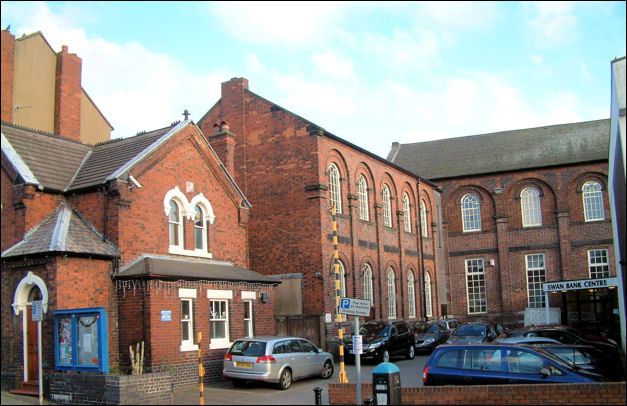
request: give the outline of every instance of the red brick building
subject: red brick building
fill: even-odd
[[[436,183],[442,188],[443,217],[451,315],[458,317],[485,317],[515,323],[544,321],[545,296],[541,286],[544,282],[616,277],[611,223],[607,189],[609,119],[567,124],[410,144],[394,144],[387,159]],[[614,333],[619,332],[615,289],[594,289],[551,293],[549,299],[551,307],[560,309],[557,316],[562,323],[599,333],[609,328]]]
[[[225,165],[253,204],[249,224],[250,267],[257,271],[281,278],[291,291],[277,295],[283,306],[277,306],[277,315],[314,315],[325,321],[327,344],[335,341],[335,280],[331,204],[336,205],[339,261],[343,295],[350,297],[371,299],[375,318],[416,320],[440,315],[440,303],[446,303],[445,281],[439,212],[440,208],[440,192],[435,184],[354,145],[250,91],[246,78],[235,78],[222,84],[221,99],[199,120],[199,126]],[[230,133],[215,133],[214,129],[229,125]]]
[[[2,390],[19,387],[21,382],[37,381],[37,326],[30,314],[42,304],[43,374],[56,371],[105,372],[127,371],[130,367],[129,346],[144,342],[144,372],[171,371],[175,386],[198,383],[198,351],[201,347],[208,380],[221,376],[222,356],[234,338],[254,334],[275,335],[274,288],[280,282],[250,270],[248,255],[248,222],[251,205],[196,125],[188,120],[135,136],[91,145],[79,141],[79,131],[54,134],[14,124],[10,110],[2,108],[2,169],[0,173],[2,196],[1,226],[2,328]],[[54,111],[77,122],[82,113],[70,104]],[[5,62],[5,35],[3,31],[3,67]]]

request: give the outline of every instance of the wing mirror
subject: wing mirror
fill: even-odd
[[[547,377],[551,375],[550,370],[548,368],[544,367],[542,369],[541,367],[540,373],[543,377]]]

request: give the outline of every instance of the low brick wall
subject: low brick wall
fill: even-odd
[[[610,405],[625,405],[626,393],[626,382],[613,382],[609,383],[565,384],[507,385],[411,387],[403,387],[401,391],[403,405],[426,405],[430,404],[447,405],[492,404],[515,404],[572,405],[583,404]],[[346,383],[329,383],[329,397],[331,405],[356,404],[356,384]],[[372,383],[363,383],[362,388],[362,401],[368,397],[373,398]]]
[[[65,373],[47,374],[47,384],[44,392],[44,396],[60,404],[112,404],[127,405],[150,404],[173,404],[173,387],[170,374],[166,373],[151,373],[139,375],[110,375]]]

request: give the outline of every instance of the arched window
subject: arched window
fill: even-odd
[[[595,221],[604,220],[605,216],[603,199],[601,186],[598,182],[590,181],[584,184],[582,188],[583,196],[584,215],[585,221]]]
[[[336,210],[336,213],[342,213],[341,191],[340,178],[340,173],[338,169],[335,164],[330,164],[329,169],[329,185],[330,201],[331,207],[335,206]]]
[[[537,189],[529,187],[522,190],[520,197],[521,199],[522,223],[523,227],[538,226],[542,225],[542,218],[539,194]]]
[[[338,292],[340,297],[346,297],[346,289],[345,272],[345,268],[343,263],[340,259],[336,262],[338,263],[339,275],[340,286],[339,287],[340,291]]]
[[[476,195],[471,193],[466,195],[462,197],[461,201],[462,211],[463,232],[476,231],[481,231],[481,215],[480,208],[479,199]]]
[[[386,280],[387,282],[388,309],[388,318],[392,319],[396,318],[396,302],[395,279],[395,275],[392,267],[388,268]]]
[[[170,209],[168,217],[169,229],[169,242],[170,246],[179,247],[183,247],[183,226],[182,222],[181,209],[176,201],[172,199],[169,204],[170,205]]]
[[[411,228],[411,221],[410,206],[409,197],[406,192],[403,195],[403,210],[404,224],[405,232],[410,233],[411,233],[412,229]]]
[[[194,224],[195,248],[198,251],[208,252],[208,245],[207,222],[205,219],[205,214],[203,210],[200,205],[195,205]]]
[[[358,190],[359,212],[359,219],[369,221],[369,205],[368,198],[367,181],[361,174],[358,179]]]
[[[416,318],[416,311],[415,288],[415,281],[413,272],[410,270],[408,271],[407,280],[408,302],[408,318]]]
[[[382,189],[383,214],[384,226],[392,227],[391,207],[390,196],[390,192],[388,187],[385,184]]]
[[[431,286],[431,279],[429,273],[425,272],[424,276],[425,278],[424,295],[425,293],[425,316],[428,317],[432,317],[432,309]]]
[[[372,274],[372,270],[369,264],[365,264],[363,270],[363,298],[370,301],[372,306],[373,302],[373,293]]]
[[[421,200],[420,203],[420,212],[421,232],[423,237],[428,237],[427,219],[426,212],[426,208],[425,204],[423,200]]]

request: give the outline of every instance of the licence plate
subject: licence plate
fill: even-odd
[[[235,366],[237,367],[252,368],[252,363],[235,362]]]

